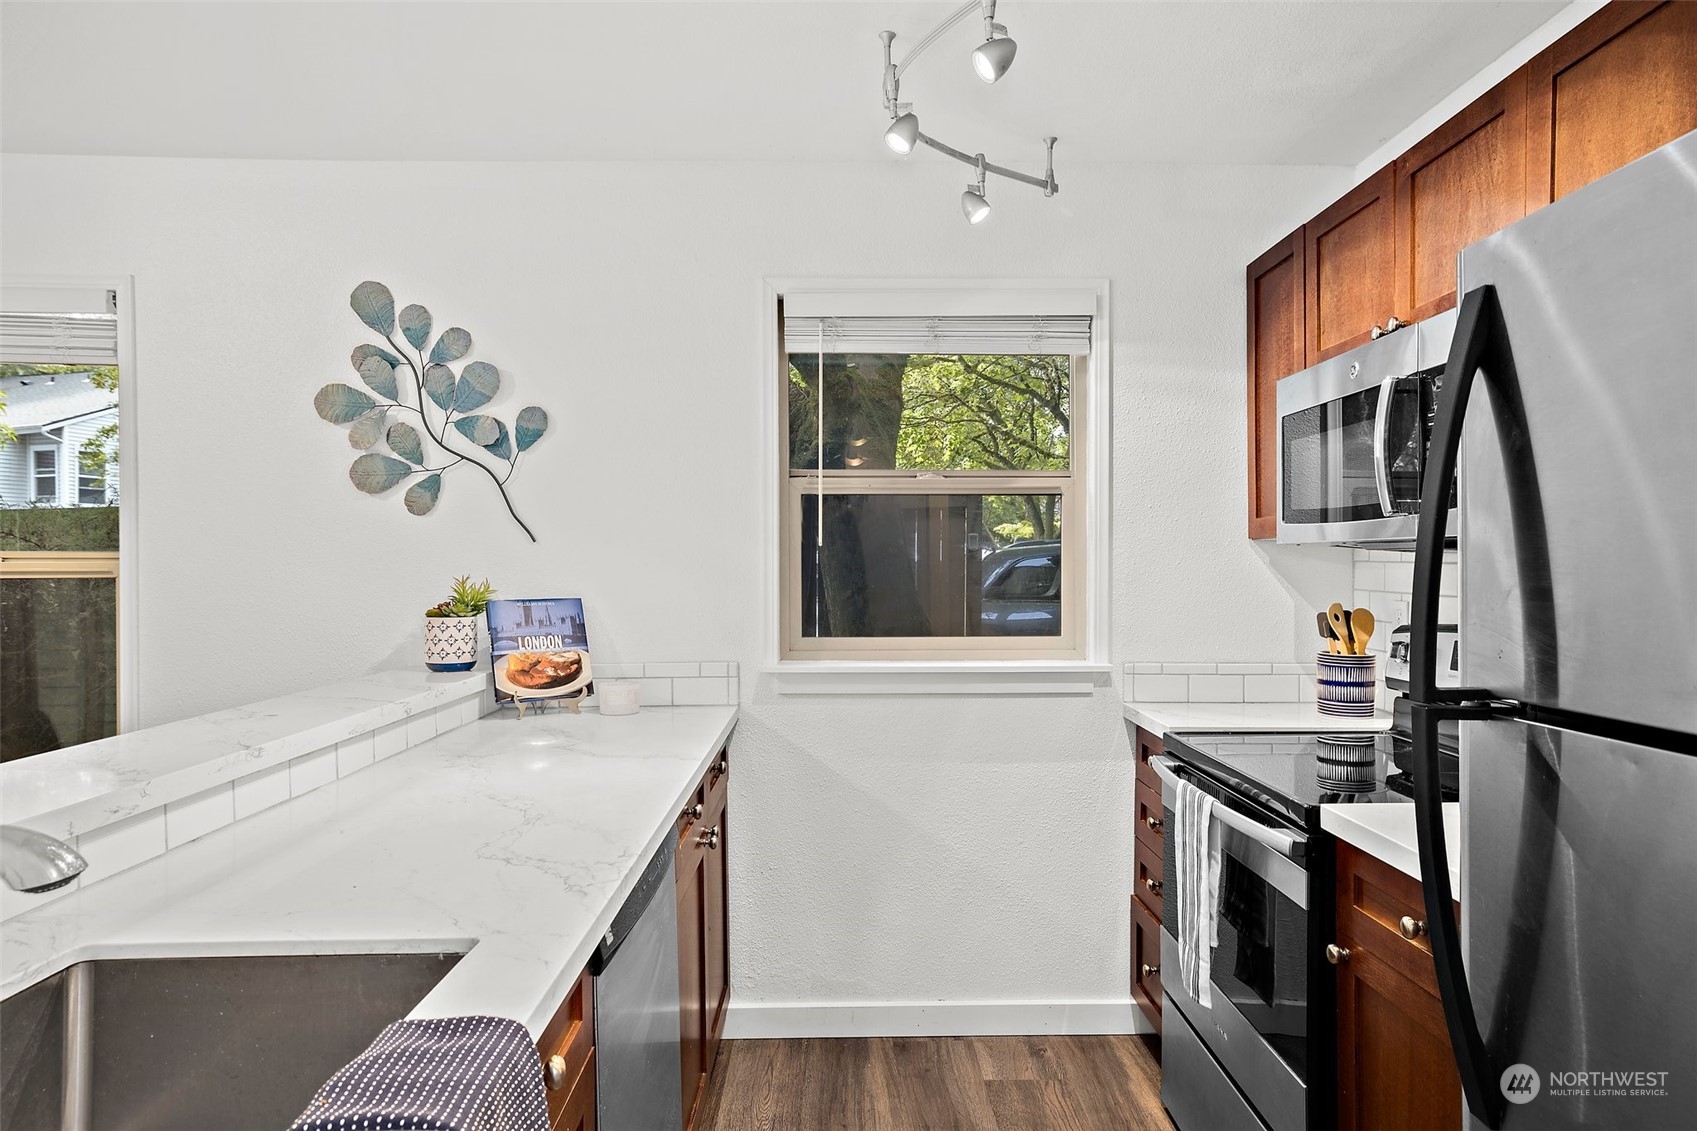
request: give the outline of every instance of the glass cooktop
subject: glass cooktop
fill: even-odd
[[[1407,742],[1386,731],[1331,736],[1312,734],[1249,733],[1184,734],[1166,736],[1167,753],[1200,769],[1226,785],[1305,827],[1318,828],[1319,805],[1338,803],[1400,803],[1412,801],[1412,781],[1407,766]],[[1444,773],[1444,799],[1456,799],[1452,774]]]

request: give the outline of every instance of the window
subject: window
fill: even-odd
[[[78,474],[78,504],[84,506],[101,506],[108,502],[104,471],[90,471],[85,467],[81,467]]]
[[[780,443],[786,458],[780,517],[779,656],[782,660],[1083,660],[1086,654],[1087,446],[1084,442],[1093,337],[1091,312],[1026,314],[1006,311],[977,313],[955,296],[906,296],[869,305],[907,303],[915,313],[866,313],[868,296],[785,296],[780,317],[784,384]],[[827,313],[839,301],[856,313]]]
[[[129,701],[121,698],[120,655],[135,637],[120,630],[120,610],[134,610],[133,596],[120,597],[120,511],[116,499],[119,476],[119,361],[116,292],[103,287],[55,284],[16,286],[9,280],[0,289],[0,760],[6,761],[116,734]],[[72,477],[76,485],[75,505],[64,505]]]
[[[57,449],[53,447],[36,447],[31,450],[33,477],[33,500],[37,502],[56,503],[58,499]]]

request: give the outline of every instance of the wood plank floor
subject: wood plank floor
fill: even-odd
[[[721,1047],[713,1091],[703,1100],[697,1131],[1170,1131],[1172,1126],[1159,1101],[1159,1066],[1149,1038],[1130,1036],[972,1037],[762,1040],[727,1042]]]

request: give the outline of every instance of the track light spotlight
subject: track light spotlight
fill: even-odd
[[[911,153],[917,143],[919,132],[919,124],[916,114],[907,111],[895,118],[885,133],[884,138],[889,148],[898,154],[905,155]]]
[[[1005,35],[998,38],[989,38],[972,52],[972,62],[977,75],[986,83],[995,83],[1009,69],[1017,50],[1017,43]]]
[[[963,213],[970,223],[977,224],[983,221],[990,215],[991,207],[984,195],[981,186],[969,185],[960,197]]]

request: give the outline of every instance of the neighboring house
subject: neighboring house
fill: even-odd
[[[81,445],[106,425],[118,422],[118,393],[96,388],[87,373],[0,377],[5,404],[0,417],[16,434],[16,441],[0,446],[0,507],[107,505],[118,497],[118,466],[114,460],[102,472],[83,469],[79,456]]]

